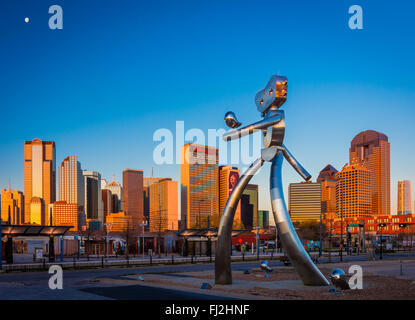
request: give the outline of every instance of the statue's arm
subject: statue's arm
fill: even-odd
[[[253,133],[258,130],[264,129],[274,125],[281,121],[281,115],[277,115],[272,117],[266,118],[262,120],[241,128],[233,130],[223,135],[223,139],[226,141],[234,140]]]
[[[308,173],[308,172],[295,158],[286,147],[284,144],[282,147],[279,147],[283,154],[285,159],[289,162],[292,167],[299,173],[302,178],[306,181],[310,180],[312,176]]]

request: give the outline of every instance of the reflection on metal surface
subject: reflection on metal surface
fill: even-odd
[[[273,75],[270,79],[265,88],[261,90],[256,94],[255,98],[255,102],[257,106],[258,111],[262,113],[262,114],[266,112],[270,107],[274,107],[278,108],[282,106],[285,102],[287,98],[288,80],[285,76],[281,76]]]
[[[270,184],[271,192],[271,201],[274,218],[282,245],[286,252],[288,257],[305,285],[329,285],[329,283],[312,261],[310,257],[304,249],[296,233],[291,221],[284,198],[282,185],[281,170],[283,159],[283,155],[280,151],[277,156],[273,159],[271,170]]]
[[[278,109],[286,102],[288,83],[287,77],[273,75],[269,81],[266,87],[257,93],[255,100],[258,110],[264,116],[262,120],[241,128],[233,130],[223,135],[225,141],[234,140],[253,133],[258,130],[262,130],[263,134],[264,148],[261,152],[261,158],[256,160],[248,169],[240,179],[228,199],[222,215],[219,228],[215,264],[215,284],[232,284],[231,262],[230,258],[231,252],[231,243],[232,226],[236,207],[247,184],[265,161],[272,162],[270,188],[272,208],[281,242],[290,260],[305,285],[329,285],[328,281],[320,272],[304,249],[296,233],[287,210],[283,194],[281,175],[281,168],[284,157],[303,179],[308,180],[312,177],[287,149],[283,142],[285,134],[285,120],[284,111]],[[240,124],[233,112],[228,112],[225,116],[225,123],[232,128],[238,128]]]
[[[231,193],[228,199],[223,212],[219,226],[215,264],[215,284],[232,284],[231,261],[232,227],[236,208],[242,195],[242,193],[248,183],[263,164],[265,162],[260,158],[255,161],[240,178]]]
[[[342,269],[334,269],[331,274],[330,277],[330,279],[334,286],[342,290],[346,290],[350,289],[350,288],[347,277]]]
[[[238,128],[241,124],[237,119],[235,113],[234,113],[230,111],[225,114],[225,122],[227,126],[234,129],[234,128]]]

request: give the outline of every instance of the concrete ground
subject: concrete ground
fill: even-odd
[[[362,266],[364,275],[364,290],[350,290],[339,296],[329,293],[327,288],[304,287],[292,267],[285,267],[278,261],[269,261],[269,265],[275,270],[266,277],[264,272],[259,270],[259,261],[232,263],[234,283],[230,286],[214,286],[214,264],[163,265],[134,268],[116,268],[85,270],[63,270],[63,290],[49,290],[48,282],[51,275],[47,271],[41,272],[27,272],[5,273],[0,274],[0,299],[82,299],[124,299],[155,300],[222,299],[337,299],[350,298],[369,299],[378,298],[415,299],[411,291],[415,292],[415,259],[408,257],[402,257],[402,276],[400,260],[392,256],[385,256],[385,260],[377,261],[362,261],[362,257],[345,257],[346,262],[317,265],[327,277],[333,268],[339,267],[347,272],[349,266],[355,264]],[[209,290],[199,289],[203,283],[208,283],[213,287]],[[251,274],[244,274],[244,270],[251,270]],[[140,280],[139,276],[143,277],[144,281]]]

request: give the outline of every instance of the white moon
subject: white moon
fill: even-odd
[[[29,22],[29,18],[27,16],[25,19],[26,24],[27,23]]]

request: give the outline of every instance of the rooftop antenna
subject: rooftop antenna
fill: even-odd
[[[154,167],[152,167],[152,177],[154,177]]]

